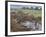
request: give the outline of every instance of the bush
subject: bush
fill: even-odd
[[[41,21],[41,16],[37,16],[39,17],[36,17],[36,21]]]

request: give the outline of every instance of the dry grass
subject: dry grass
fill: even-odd
[[[11,16],[10,20],[11,18],[11,32],[15,32],[22,31],[31,31],[31,29],[26,27],[27,26],[22,25],[22,21],[23,22],[27,20],[32,21],[33,20],[37,20],[38,22],[39,19],[35,18],[34,17],[33,15],[27,16],[29,15],[20,15],[15,13],[17,12],[11,12],[10,16],[11,14],[10,18]],[[41,18],[39,16],[40,19],[41,20]]]
[[[24,17],[23,19],[21,18],[22,16],[17,20],[17,18],[15,18],[19,15],[15,15],[17,14],[13,12],[12,14],[11,12],[11,30],[12,32],[23,31],[27,31],[31,30],[21,24],[21,22],[25,21],[24,18],[27,19]],[[28,19],[29,19],[29,18],[28,17]]]

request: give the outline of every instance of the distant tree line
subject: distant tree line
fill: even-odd
[[[42,10],[42,8],[40,7],[34,7],[36,8],[32,7],[28,8],[30,7],[22,7],[22,9],[26,9],[37,10]]]

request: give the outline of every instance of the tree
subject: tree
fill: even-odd
[[[36,7],[35,10],[38,10],[38,7]]]
[[[33,10],[33,7],[29,8],[32,10]]]
[[[25,9],[30,9],[28,7]]]
[[[25,9],[25,7],[22,7],[22,9]]]

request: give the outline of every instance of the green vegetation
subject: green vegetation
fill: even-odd
[[[41,6],[40,9],[38,8],[40,7],[34,7],[36,8],[30,7],[31,8],[27,7],[22,7],[22,9],[27,9],[34,10],[42,10]]]
[[[24,9],[26,10],[22,9],[19,9],[15,10],[15,11],[20,14],[23,13],[21,14],[33,15],[35,17],[42,16],[41,13],[42,15],[42,11],[40,10],[32,10]]]

